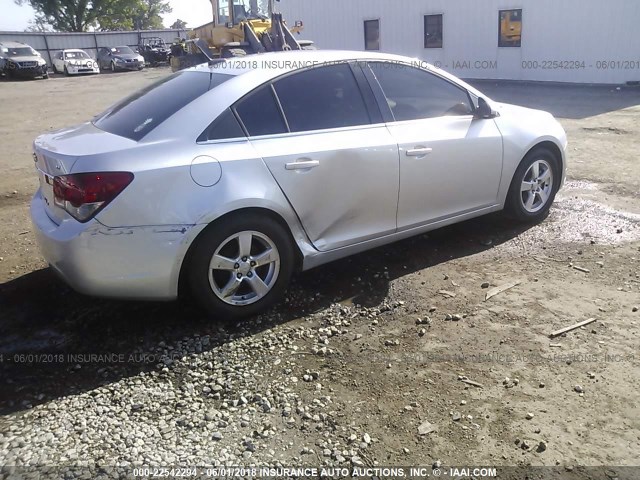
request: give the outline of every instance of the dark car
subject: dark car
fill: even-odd
[[[158,37],[148,37],[146,38],[142,38],[139,46],[138,47],[138,51],[143,57],[146,63],[154,66],[161,63],[166,63],[170,61],[171,55],[171,49],[167,46],[162,38]]]
[[[47,63],[38,52],[28,45],[16,42],[0,42],[0,73],[10,78],[16,77],[29,78],[35,78],[37,77],[48,78],[48,70]]]
[[[128,46],[119,46],[117,47],[103,47],[98,50],[98,55],[97,60],[101,70],[110,70],[114,72],[120,70],[142,70],[145,64],[144,59],[139,53],[135,52]]]

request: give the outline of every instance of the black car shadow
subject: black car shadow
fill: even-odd
[[[388,295],[390,282],[405,275],[458,258],[475,254],[516,237],[530,227],[506,220],[500,214],[493,214],[384,246],[296,275],[286,295],[288,301],[257,317],[240,322],[222,322],[208,317],[188,300],[167,303],[119,301],[93,298],[77,294],[58,279],[50,269],[35,271],[0,285],[0,371],[4,385],[0,392],[0,414],[9,414],[52,399],[80,393],[156,368],[156,364],[142,361],[126,361],[111,365],[103,360],[78,363],[76,359],[91,355],[121,355],[128,358],[135,353],[153,351],[161,341],[171,346],[185,337],[210,335],[211,341],[207,349],[216,348],[231,332],[236,336],[254,335],[279,323],[285,323],[325,308],[334,303],[347,301],[369,307],[380,305]]]

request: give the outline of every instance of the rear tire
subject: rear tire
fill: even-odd
[[[508,216],[522,222],[539,222],[546,218],[560,185],[561,173],[559,161],[551,151],[542,147],[538,147],[529,152],[520,163],[513,177],[506,200],[505,209]]]
[[[288,233],[279,223],[263,215],[251,213],[226,217],[209,226],[196,241],[187,264],[187,278],[191,293],[204,309],[214,318],[236,319],[254,315],[274,304],[283,294],[289,282],[294,266],[293,246]]]

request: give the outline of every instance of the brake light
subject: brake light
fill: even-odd
[[[103,208],[107,205],[129,185],[135,176],[129,172],[99,172],[97,173],[84,173],[56,176],[53,181],[53,190],[55,204],[63,209],[80,222],[86,222],[92,218]]]

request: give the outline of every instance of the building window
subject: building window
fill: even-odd
[[[368,20],[364,22],[365,50],[380,50],[380,27],[379,20]]]
[[[424,43],[425,48],[443,48],[443,14],[438,14],[436,15],[424,15],[424,34],[425,38]]]
[[[515,9],[511,10],[499,10],[499,47],[521,47],[522,19],[522,9]]]

